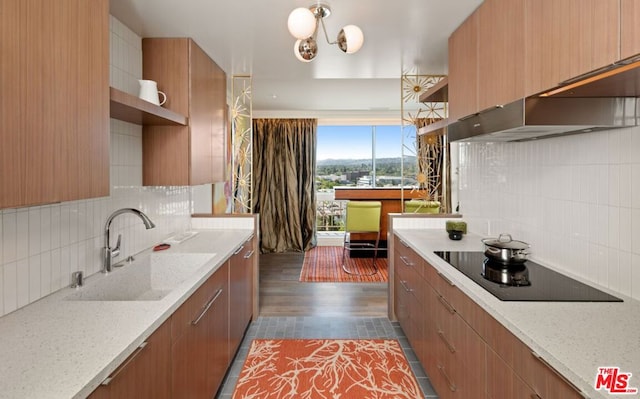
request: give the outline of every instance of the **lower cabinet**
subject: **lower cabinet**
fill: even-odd
[[[394,238],[394,310],[398,320],[437,393],[441,399],[455,398],[494,399],[579,399],[585,396],[542,358],[515,336],[399,238]]]
[[[136,399],[143,398],[166,399],[171,397],[170,381],[171,371],[170,355],[171,321],[167,320],[116,369],[88,398],[95,399]]]
[[[253,263],[255,256],[254,240],[253,237],[245,242],[234,254],[230,259],[230,272],[229,280],[231,296],[230,298],[229,341],[229,352],[231,357],[233,357],[240,345],[247,327],[252,319],[253,277]]]
[[[171,358],[172,370],[171,387],[172,398],[205,398],[209,399],[214,396],[223,379],[230,361],[228,346],[228,336],[229,295],[228,288],[229,262],[225,262],[172,316]]]
[[[90,395],[89,399],[212,399],[221,385],[237,349],[252,318],[254,269],[254,239],[250,238],[237,252],[221,266],[128,358]]]

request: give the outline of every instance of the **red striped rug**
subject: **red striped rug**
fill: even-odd
[[[388,264],[386,258],[376,258],[376,265],[378,272],[370,276],[361,276],[346,273],[342,268],[341,262],[343,247],[339,246],[318,246],[305,253],[302,269],[300,274],[299,281],[304,282],[388,282]],[[364,274],[368,274],[372,272],[372,258],[350,258],[346,253],[345,258],[346,265],[349,270]]]
[[[269,399],[330,399],[339,398],[346,399],[365,398],[388,399],[420,399],[424,397],[398,341],[391,339],[358,339],[354,340],[336,339],[257,339],[253,340],[233,394],[232,399],[246,399],[250,398]]]

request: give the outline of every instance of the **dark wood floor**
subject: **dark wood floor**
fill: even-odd
[[[387,283],[303,283],[298,281],[304,257],[304,253],[284,253],[280,254],[260,254],[260,316],[387,316]]]

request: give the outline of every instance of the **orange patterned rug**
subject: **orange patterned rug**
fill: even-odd
[[[305,253],[302,269],[300,275],[299,281],[304,282],[384,282],[388,281],[388,268],[387,259],[383,257],[376,258],[376,265],[378,272],[370,276],[363,275],[361,276],[346,273],[342,268],[341,262],[343,246],[318,246]],[[372,258],[351,258],[346,253],[345,258],[347,268],[352,271],[356,271],[362,274],[368,274],[373,271]]]
[[[300,399],[348,399],[352,398],[365,399],[369,398],[384,399],[419,399],[424,398],[406,358],[397,340],[389,339],[355,340],[316,339],[310,340],[298,339],[269,340],[265,339],[254,339],[237,382],[232,399]]]

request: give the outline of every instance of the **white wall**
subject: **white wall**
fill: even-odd
[[[158,227],[146,231],[138,218],[129,214],[118,216],[112,224],[112,246],[118,234],[122,234],[122,251],[119,259],[144,250],[175,232],[187,230],[190,226],[191,199],[189,187],[142,187],[142,127],[111,119],[111,193],[109,197],[26,208],[0,210],[0,316],[13,311],[68,285],[72,271],[83,270],[87,276],[96,272],[101,268],[100,249],[104,244],[103,232],[106,219],[114,210],[124,207],[138,208],[147,214]],[[111,85],[121,90],[137,95],[139,79],[142,75],[141,39],[118,21],[112,17],[110,22],[111,32],[111,60],[110,75]]]
[[[618,292],[640,299],[640,128],[627,128],[602,132],[584,134],[520,143],[462,143],[458,145],[460,210],[472,231],[482,235],[495,236],[500,233],[511,233],[513,237],[530,243],[533,257],[557,268],[580,276]]]

